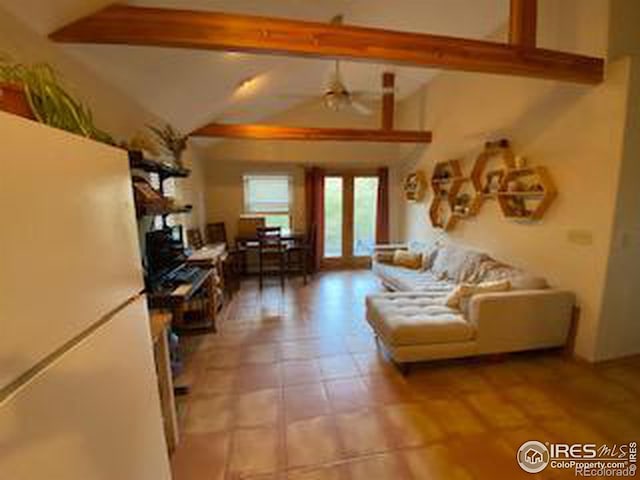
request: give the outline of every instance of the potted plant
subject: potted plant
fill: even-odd
[[[7,57],[0,57],[0,87],[2,94],[0,101],[0,109],[36,120],[42,123],[106,143],[114,145],[115,143],[112,137],[95,126],[91,110],[80,102],[74,99],[60,84],[53,68],[47,64],[26,65],[12,62]]]
[[[188,136],[183,135],[170,125],[168,124],[161,128],[151,125],[147,126],[158,140],[163,150],[171,155],[177,166],[183,167],[182,160],[182,155],[187,146]]]

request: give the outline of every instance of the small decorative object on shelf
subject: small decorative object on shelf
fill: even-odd
[[[149,130],[154,134],[160,143],[162,149],[166,152],[171,155],[176,165],[181,168],[183,167],[182,160],[182,155],[187,147],[188,136],[183,135],[170,125],[168,124],[161,128],[151,125],[148,126]]]
[[[557,190],[546,168],[541,166],[507,170],[501,183],[498,198],[499,204],[505,217],[510,219],[536,221],[542,218],[557,195]]]
[[[72,97],[61,85],[53,68],[47,64],[26,65],[12,62],[7,56],[0,56],[0,109],[64,130],[111,145],[115,145],[113,138],[108,134],[96,127],[91,110],[83,104]]]
[[[423,199],[426,189],[426,179],[423,171],[418,170],[407,175],[403,187],[406,200],[412,202],[418,202]]]

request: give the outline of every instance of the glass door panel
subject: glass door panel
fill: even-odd
[[[328,177],[325,178],[324,191],[324,258],[337,258],[342,257],[343,253],[343,177]]]
[[[353,249],[353,256],[368,256],[372,254],[375,242],[377,203],[378,178],[374,177],[355,177],[354,180]]]

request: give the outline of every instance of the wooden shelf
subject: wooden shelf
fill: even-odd
[[[160,177],[164,179],[173,177],[178,178],[187,178],[190,174],[190,170],[170,163],[160,162],[145,158],[141,151],[128,151],[130,168],[142,170],[149,173],[157,173]]]
[[[475,161],[471,175],[471,179],[476,193],[474,199],[472,207],[473,212],[477,214],[485,201],[489,199],[496,199],[498,192],[494,191],[488,192],[489,188],[489,174],[496,175],[499,183],[507,170],[515,168],[515,156],[510,146],[510,142],[506,139],[501,140],[485,143],[484,148]],[[486,171],[491,160],[497,160],[501,163],[501,167],[488,172]]]
[[[463,175],[459,160],[455,159],[436,164],[431,181],[434,196],[429,209],[429,216],[431,223],[434,228],[440,228],[446,231],[452,230],[460,219],[469,217],[473,213],[463,214],[454,211],[455,204],[461,190],[465,182],[469,181],[469,178]],[[446,178],[441,178],[443,170],[448,172],[450,176]]]
[[[557,196],[557,190],[546,168],[541,166],[508,169],[501,182],[498,194],[498,201],[504,216],[509,219],[515,220],[536,221],[541,219]],[[512,182],[522,182],[525,177],[530,177],[543,190],[510,190]]]

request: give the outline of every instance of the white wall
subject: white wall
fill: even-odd
[[[504,218],[495,202],[488,201],[474,220],[460,223],[447,237],[454,241],[486,250],[498,258],[547,277],[553,285],[576,292],[582,310],[576,344],[577,355],[594,361],[602,313],[602,300],[607,278],[608,258],[612,243],[612,231],[623,148],[630,67],[629,59],[621,59],[608,63],[605,82],[595,87],[513,77],[455,72],[443,73],[400,107],[400,124],[407,129],[423,126],[433,131],[434,143],[406,162],[407,171],[418,166],[430,175],[435,162],[455,158],[462,158],[467,175],[485,140],[506,137],[512,141],[517,154],[527,157],[531,164],[547,166],[559,189],[559,196],[541,222],[534,224],[513,223]],[[539,39],[542,46],[605,57],[607,53],[609,2],[604,0],[542,0],[540,4]],[[429,225],[427,211],[430,195],[425,203],[414,205],[404,204],[402,234],[407,239],[429,239],[443,234]],[[571,242],[569,233],[575,231],[592,239],[588,246]]]

